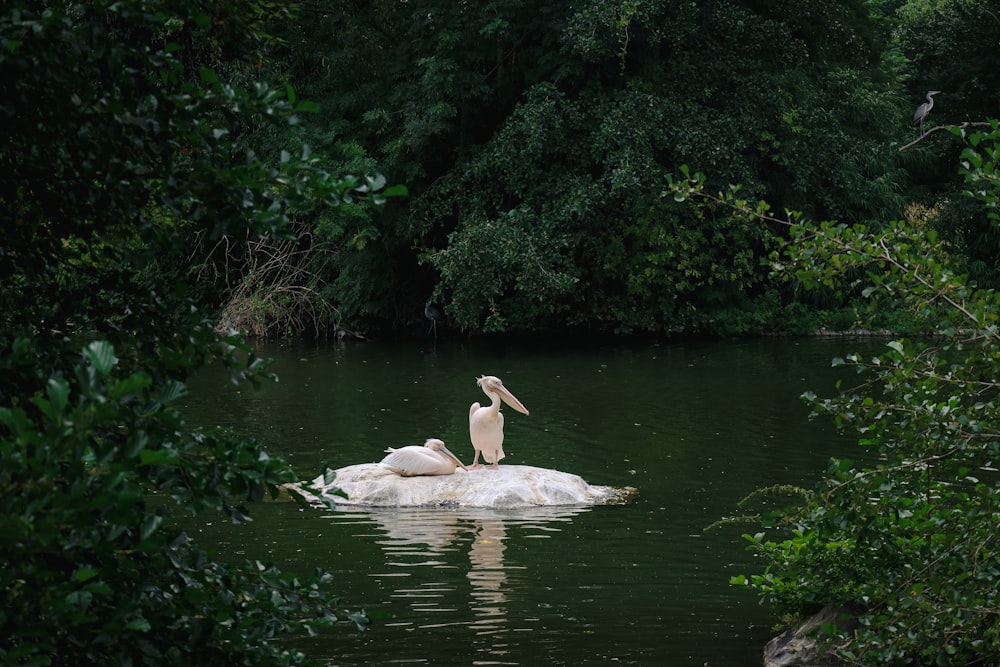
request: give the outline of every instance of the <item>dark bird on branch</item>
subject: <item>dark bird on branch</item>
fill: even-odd
[[[933,96],[942,92],[940,91],[928,91],[926,98],[926,102],[919,105],[914,114],[913,121],[913,125],[919,125],[920,133],[923,134],[923,130],[922,128],[924,120],[932,109],[934,104]]]

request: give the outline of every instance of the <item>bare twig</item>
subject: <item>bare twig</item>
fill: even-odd
[[[306,225],[298,225],[296,238],[281,240],[266,236],[233,246],[243,249],[238,261],[239,279],[235,285],[229,285],[227,300],[219,319],[219,329],[235,329],[247,331],[252,335],[267,338],[311,330],[317,337],[332,330],[338,335],[359,335],[340,328],[338,311],[323,293],[327,283],[323,276],[315,270],[319,258],[336,250],[316,239]],[[231,257],[229,241],[224,249],[227,268]]]

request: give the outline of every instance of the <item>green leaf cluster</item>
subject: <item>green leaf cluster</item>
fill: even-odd
[[[958,126],[969,122],[984,123],[995,116],[1000,103],[1000,52],[995,39],[1000,23],[995,4],[989,0],[950,0],[944,1],[910,0],[902,3],[892,12],[894,48],[905,64],[904,69],[909,75],[904,84],[911,99],[920,101],[928,90],[940,90],[931,116],[934,126]],[[952,246],[953,253],[975,284],[996,288],[1000,283],[1000,263],[997,259],[1000,240],[996,226],[987,218],[987,210],[961,195],[965,187],[964,179],[952,169],[965,145],[942,132],[932,141],[925,142],[908,161],[911,178],[911,196],[915,205],[925,208],[930,226]]]
[[[732,583],[752,587],[784,614],[801,615],[832,603],[855,615],[856,629],[830,629],[829,638],[846,664],[969,665],[992,661],[1000,651],[1000,562],[998,558],[1000,429],[997,400],[1000,390],[1000,293],[971,285],[936,234],[900,221],[880,230],[830,222],[814,223],[798,215],[772,216],[765,205],[752,206],[726,193],[711,195],[698,179],[690,179],[673,187],[678,197],[709,198],[788,229],[789,241],[773,259],[776,271],[806,286],[842,286],[845,272],[856,276],[856,286],[867,298],[911,311],[919,336],[888,341],[882,354],[868,357],[853,353],[833,363],[857,371],[855,379],[841,381],[838,395],[822,399],[811,393],[804,396],[817,412],[858,437],[859,460],[833,460],[820,484],[807,492],[803,502],[762,513],[763,531],[747,536],[752,550],[763,560],[763,572],[735,577]],[[995,207],[1000,185],[995,177],[1000,136],[995,123],[990,133],[969,137],[962,166],[971,197],[988,210]]]
[[[720,334],[768,329],[793,297],[770,279],[762,262],[775,243],[767,231],[718,211],[697,216],[661,196],[663,179],[684,163],[711,175],[714,183],[742,182],[748,193],[811,215],[878,224],[901,215],[906,174],[893,143],[906,134],[907,103],[898,96],[898,64],[886,56],[888,47],[866,2],[798,3],[642,1],[549,2],[506,0],[483,7],[430,0],[411,3],[371,2],[360,12],[355,5],[305,2],[300,17],[280,31],[288,41],[274,64],[322,104],[298,129],[316,146],[369,160],[393,182],[407,182],[411,197],[379,218],[364,247],[345,247],[326,268],[332,274],[329,293],[346,321],[368,332],[391,326],[423,331],[423,306],[429,297],[442,304],[451,326],[471,333],[572,328],[621,333],[709,330]]]
[[[224,364],[234,381],[262,381],[265,367],[239,336],[217,332],[186,280],[193,247],[226,239],[289,239],[298,207],[340,207],[384,189],[380,180],[334,176],[307,150],[270,159],[250,149],[251,128],[293,126],[303,108],[288,91],[259,83],[239,86],[274,43],[260,19],[284,11],[284,3],[136,0],[73,3],[15,0],[0,7],[0,205],[6,222],[0,244],[0,560],[0,661],[4,664],[201,664],[256,665],[304,664],[307,658],[276,640],[345,618],[321,573],[299,578],[263,562],[231,563],[206,553],[172,521],[176,513],[220,512],[236,523],[248,521],[250,504],[277,495],[279,485],[296,479],[287,464],[227,430],[191,428],[178,407],[189,377],[205,364]]]

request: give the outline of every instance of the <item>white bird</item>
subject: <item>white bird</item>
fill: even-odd
[[[475,457],[471,468],[481,467],[478,461],[481,452],[486,463],[490,463],[492,468],[498,468],[499,461],[505,457],[502,447],[504,436],[503,428],[504,418],[500,410],[501,400],[514,409],[526,415],[530,412],[504,386],[501,380],[494,376],[483,376],[477,379],[477,384],[491,400],[491,405],[482,408],[478,402],[471,404],[469,415],[470,438],[475,450]]]
[[[448,450],[443,441],[433,438],[427,440],[423,446],[412,445],[399,448],[389,448],[384,450],[389,454],[379,463],[383,466],[403,477],[436,475],[449,475],[454,473],[457,467],[467,470],[458,458]]]

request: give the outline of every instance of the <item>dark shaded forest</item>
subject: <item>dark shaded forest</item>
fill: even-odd
[[[249,75],[285,83],[319,107],[298,125],[294,139],[323,157],[332,172],[379,174],[410,192],[375,214],[343,216],[320,207],[298,214],[301,242],[261,273],[257,256],[228,263],[232,321],[279,333],[290,315],[271,295],[285,284],[290,263],[305,271],[317,324],[371,336],[426,331],[423,309],[428,301],[445,313],[447,330],[464,334],[558,330],[623,334],[807,332],[820,327],[906,327],[907,321],[842,289],[803,293],[799,286],[774,279],[768,261],[781,231],[710,207],[695,210],[664,194],[682,165],[705,174],[714,189],[739,184],[743,196],[816,219],[874,226],[909,216],[945,234],[973,278],[988,286],[997,282],[995,231],[958,192],[960,140],[938,132],[900,151],[919,136],[912,115],[929,90],[941,90],[923,129],[996,117],[1000,94],[996,12],[985,2],[673,2],[658,2],[302,3],[297,16],[273,26],[279,41]],[[289,138],[251,130],[245,138],[266,154]]]
[[[268,563],[224,561],[207,553],[171,519],[205,513],[247,522],[251,506],[298,479],[288,464],[228,428],[193,428],[178,407],[190,377],[208,365],[223,365],[234,383],[272,380],[248,336],[427,336],[426,308],[440,309],[439,336],[556,331],[618,335],[747,335],[878,326],[899,334],[879,357],[835,360],[858,370],[858,382],[829,400],[807,395],[816,412],[856,435],[871,465],[835,460],[815,487],[766,489],[756,498],[772,504],[743,518],[762,528],[747,538],[764,570],[738,578],[790,620],[828,604],[842,605],[858,623],[854,629],[826,628],[846,664],[992,665],[1000,651],[996,462],[1000,456],[1000,169],[1000,14],[988,0],[719,0],[303,2],[295,6],[275,0],[9,0],[0,9],[0,430],[0,660],[13,665],[307,665],[311,660],[282,640],[340,625],[366,627],[366,614],[341,607],[324,572],[299,577]]]

